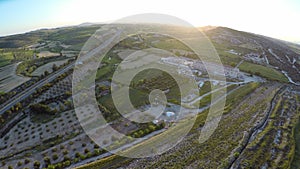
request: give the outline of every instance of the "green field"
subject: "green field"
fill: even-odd
[[[2,53],[1,51],[0,56],[0,67],[10,64],[12,59],[13,59],[13,54],[11,53]]]
[[[299,169],[300,167],[300,119],[299,119],[297,124],[294,129],[294,133],[295,145],[295,151],[292,163],[291,164],[291,169]]]
[[[243,62],[240,66],[239,69],[242,71],[246,72],[260,76],[264,77],[270,80],[273,80],[281,82],[288,82],[288,79],[280,72],[272,68],[247,62]]]
[[[32,50],[14,49],[0,49],[0,67],[10,64],[13,60],[18,61],[29,60],[33,58],[33,56],[34,52]]]
[[[164,40],[154,43],[154,47],[166,50],[176,49],[180,49],[190,51],[191,49],[181,42],[177,40],[173,39],[168,39]]]
[[[193,137],[187,138],[190,143],[185,146],[181,146],[180,150],[174,150],[174,152],[167,153],[166,155],[162,157],[163,159],[154,163],[150,163],[148,167],[156,168],[160,166],[172,168],[185,168],[189,164],[197,159],[203,159],[212,157],[217,155],[215,161],[221,160],[226,157],[230,154],[230,150],[237,146],[239,140],[235,138],[237,137],[234,131],[238,129],[242,131],[249,126],[245,125],[241,126],[244,122],[249,120],[249,118],[252,118],[253,112],[256,112],[259,107],[256,108],[240,116],[241,117],[234,121],[233,122],[231,117],[224,117],[220,124],[219,128],[215,132],[213,136],[211,136],[215,139],[211,139],[202,145],[197,141],[198,137],[198,134],[193,134],[199,132],[198,130],[205,122],[207,115],[208,111],[204,111],[204,112],[197,115],[197,119],[194,126],[190,132]],[[90,168],[102,168],[111,167],[115,168],[128,165],[133,159],[122,157],[115,155],[111,156],[79,167],[77,167],[81,169]],[[250,93],[257,89],[260,85],[256,83],[252,83],[246,85],[235,91],[229,95],[229,100],[225,103],[228,107],[237,105]],[[151,144],[161,140],[160,136],[163,137],[167,134],[171,133],[163,133],[137,145],[130,150],[134,149],[137,146],[141,147],[146,144]],[[173,159],[176,160],[174,163],[165,164],[164,161],[169,161]],[[224,144],[229,145],[227,148],[220,146],[220,143]],[[185,152],[190,152],[189,156],[185,156]],[[235,100],[234,105],[230,103]],[[219,161],[218,165],[219,164],[223,161]],[[239,137],[242,137],[240,133]],[[264,105],[263,101],[261,104]]]

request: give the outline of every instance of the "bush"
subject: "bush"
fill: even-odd
[[[89,158],[90,158],[94,155],[90,152],[88,152],[86,157]]]
[[[63,153],[65,155],[66,155],[70,152],[68,150],[64,150]]]
[[[20,166],[23,164],[22,161],[18,161],[17,165]]]
[[[58,156],[55,152],[52,156],[53,161],[54,160],[57,160],[58,158]]]
[[[52,151],[53,152],[57,152],[57,148],[53,148]]]
[[[87,148],[84,150],[85,154],[90,152],[89,151]]]
[[[78,152],[76,152],[75,155],[76,158],[78,158],[82,155]]]
[[[35,161],[34,163],[34,167],[35,169],[39,169],[40,167],[40,162],[39,161]]]
[[[50,107],[47,105],[42,104],[38,103],[37,104],[31,105],[30,108],[32,112],[39,114],[47,114],[54,115],[55,113],[55,111],[52,111]]]
[[[63,161],[66,161],[70,160],[70,157],[66,155],[65,154]]]
[[[26,158],[24,161],[25,164],[28,164],[30,161],[30,159]]]
[[[67,161],[63,162],[63,166],[66,167],[71,165],[71,163],[68,159]]]
[[[44,156],[44,161],[46,165],[49,165],[51,162],[50,158],[47,156],[45,158]]]
[[[94,152],[95,157],[96,156],[101,154],[101,151],[99,149],[95,149]]]

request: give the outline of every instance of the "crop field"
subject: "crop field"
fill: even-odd
[[[7,92],[18,86],[27,81],[31,79],[27,77],[23,77],[15,74],[16,69],[17,67],[17,63],[9,65],[0,68],[0,91],[3,92]]]
[[[295,144],[298,144],[297,131],[296,133],[296,142],[294,142],[293,134],[293,127],[297,123],[298,119],[298,115],[299,111],[295,93],[291,92],[290,89],[286,89],[285,91],[279,94],[275,101],[274,108],[270,115],[270,116],[263,131],[258,133],[254,135],[254,139],[247,147],[235,163],[236,166],[245,166],[245,168],[252,167],[257,168],[260,166],[267,166],[271,168],[299,168],[299,158],[298,145],[295,155]],[[297,125],[295,129],[299,129]],[[293,157],[294,159],[292,163]]]
[[[32,59],[33,57],[34,52],[31,50],[14,49],[0,49],[0,67],[10,64],[13,60],[25,60]]]
[[[225,107],[231,107],[229,112],[224,114],[218,128],[208,141],[199,145],[198,139],[200,131],[203,126],[207,114],[207,110],[199,114],[194,126],[186,138],[174,148],[163,155],[149,158],[136,160],[117,156],[114,156],[107,158],[79,167],[80,168],[96,168],[105,167],[107,163],[112,168],[117,167],[134,168],[138,168],[138,166],[143,166],[143,168],[187,168],[186,163],[193,168],[201,168],[205,166],[209,168],[224,168],[228,165],[226,156],[227,157],[235,153],[235,147],[238,147],[240,141],[249,130],[259,121],[263,118],[264,112],[268,106],[266,103],[271,99],[279,85],[275,85],[266,89],[266,87],[253,84],[249,84],[242,87],[229,95],[230,97]],[[136,146],[143,146],[144,143],[150,144],[158,140],[160,140],[159,137],[153,137],[146,142]],[[244,89],[249,87],[250,85],[252,93],[246,92],[241,93]],[[233,98],[238,99],[238,102],[231,103]],[[236,120],[232,121],[232,116],[234,116]],[[210,164],[205,162],[210,159]]]
[[[70,75],[65,78],[57,83],[49,89],[44,92],[39,97],[34,100],[34,103],[42,102],[49,99],[54,98],[58,96],[60,96],[66,93],[67,92],[71,91],[72,87],[71,88],[72,82],[72,76]]]
[[[82,159],[86,157],[88,152],[92,153],[95,148],[93,142],[84,134],[79,134],[82,132],[80,125],[77,120],[76,115],[73,110],[70,111],[62,112],[54,119],[46,123],[34,123],[30,117],[24,119],[10,130],[2,139],[1,137],[0,145],[1,151],[0,156],[1,162],[5,161],[7,165],[11,165],[15,168],[33,168],[34,161],[39,160],[44,165],[48,160],[43,159],[48,158],[52,164],[60,162],[64,160],[64,158],[72,159],[76,157],[80,154]],[[0,168],[4,168],[3,163],[0,164]],[[14,155],[12,158],[10,154]]]
[[[39,76],[43,74],[44,74],[45,71],[48,71],[46,72],[51,73],[52,71],[53,64],[54,65],[58,66],[62,65],[68,61],[68,59],[64,59],[66,60],[63,60],[51,62],[39,67],[33,72],[32,71],[32,76]]]
[[[278,71],[268,67],[251,63],[247,62],[243,62],[240,66],[239,69],[246,72],[256,74],[271,80],[274,80],[282,82],[288,82],[288,80],[283,74]]]
[[[13,54],[11,53],[4,53],[1,49],[0,56],[0,67],[10,64],[10,63],[13,58]]]
[[[59,54],[60,53],[55,53],[48,51],[42,51],[37,55],[40,57],[45,57],[58,56]]]

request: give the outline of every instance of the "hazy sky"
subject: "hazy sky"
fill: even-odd
[[[223,26],[273,37],[290,41],[300,41],[300,0],[0,0],[0,36],[25,32],[41,28],[49,28],[68,25],[74,25],[86,22],[103,22],[116,20],[130,15],[144,13],[160,13],[167,14],[178,17],[196,26],[203,26],[208,25],[219,26]]]

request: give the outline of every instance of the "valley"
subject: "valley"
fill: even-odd
[[[300,85],[300,46],[292,43],[224,27],[204,27],[199,29],[213,46],[221,62],[213,59],[206,50],[199,54],[203,60],[185,43],[171,36],[154,33],[158,30],[166,30],[175,35],[185,35],[186,40],[196,38],[190,29],[166,25],[119,25],[114,25],[107,31],[104,24],[92,24],[88,26],[77,26],[40,30],[18,35],[0,37],[0,168],[142,168],[197,168],[222,168],[226,169],[255,168],[299,168],[300,154],[299,145]],[[199,139],[208,122],[218,120],[217,128],[205,142],[199,144]],[[120,40],[124,32],[132,29],[155,32],[134,34]],[[147,153],[156,155],[143,158],[131,158],[125,155],[143,155]],[[210,108],[225,104],[221,115],[216,108],[211,115]],[[183,137],[176,137],[182,133]]]

